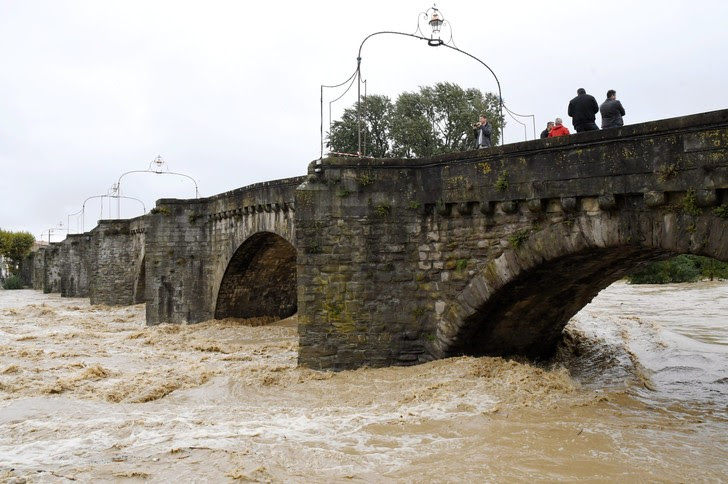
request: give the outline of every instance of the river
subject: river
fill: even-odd
[[[536,482],[540,481],[633,482],[722,482],[728,477],[728,282],[633,286],[620,281],[603,291],[569,323],[555,360],[543,365],[498,358],[457,357],[417,366],[327,373],[297,368],[296,317],[263,326],[266,321],[211,321],[195,325],[144,326],[144,305],[125,307],[89,306],[87,299],[69,299],[28,290],[0,291],[0,482],[258,482]]]

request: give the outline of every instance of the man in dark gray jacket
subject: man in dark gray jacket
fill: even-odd
[[[602,129],[620,127],[624,125],[622,116],[625,116],[625,111],[620,101],[616,99],[616,91],[611,89],[607,91],[607,99],[600,105],[600,111],[602,119],[602,123],[601,125]]]
[[[476,145],[479,149],[491,147],[491,135],[492,131],[491,126],[488,122],[487,117],[482,113],[479,118],[479,122],[474,124],[474,132],[476,140]]]
[[[599,128],[595,122],[595,115],[599,110],[599,106],[596,100],[593,96],[587,94],[584,88],[577,89],[577,96],[570,101],[568,107],[568,114],[572,119],[572,123],[577,133],[584,131],[598,130]]]

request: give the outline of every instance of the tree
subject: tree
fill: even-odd
[[[707,257],[683,254],[667,260],[648,263],[627,276],[628,282],[635,284],[655,284],[689,282],[694,282],[703,278],[713,279],[718,278],[724,279],[728,277],[728,264]]]
[[[377,157],[391,156],[408,158],[429,156],[458,151],[473,149],[475,145],[472,124],[477,121],[480,114],[486,114],[492,127],[492,141],[495,146],[501,135],[502,128],[499,116],[499,98],[491,93],[483,93],[477,89],[464,89],[452,83],[439,83],[431,87],[421,87],[419,92],[406,92],[399,95],[393,106],[388,97],[375,95],[369,96],[362,101],[362,145],[366,147],[365,154]],[[328,144],[332,151],[356,153],[358,147],[356,106],[345,110],[341,120],[333,123]]]
[[[361,105],[362,135],[362,146],[366,145],[368,155],[376,157],[391,157],[390,146],[390,125],[393,108],[392,102],[388,97],[379,95],[370,95],[362,99]],[[333,151],[356,154],[358,150],[357,115],[357,108],[356,103],[353,107],[345,109],[341,120],[333,121],[328,140],[328,147]]]
[[[27,232],[11,232],[0,229],[0,253],[8,262],[10,272],[15,275],[22,260],[29,254],[35,242],[34,236]]]

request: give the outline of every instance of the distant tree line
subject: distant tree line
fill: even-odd
[[[708,257],[689,255],[680,255],[668,260],[650,263],[626,277],[628,282],[634,284],[655,284],[693,282],[704,279],[728,279],[728,264]]]
[[[21,262],[30,252],[35,242],[34,236],[27,232],[13,232],[0,229],[0,256],[2,256],[7,264],[10,277],[3,282],[3,286],[7,289],[14,289],[23,287],[17,274]]]
[[[370,95],[362,98],[361,107],[362,148],[366,155],[381,158],[387,157],[406,158],[424,157],[459,151],[475,149],[473,123],[477,122],[480,114],[485,114],[492,127],[492,145],[497,145],[502,133],[502,126],[499,118],[500,108],[498,96],[491,93],[484,93],[477,89],[466,89],[451,83],[438,83],[430,87],[421,87],[418,92],[407,92],[400,94],[394,103],[385,95]],[[356,154],[358,149],[357,108],[356,103],[350,108],[345,109],[341,119],[333,122],[328,137],[327,145],[331,151]]]

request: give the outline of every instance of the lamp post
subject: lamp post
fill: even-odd
[[[429,46],[435,47],[444,46],[448,48],[461,53],[475,60],[488,69],[494,78],[498,88],[499,112],[501,131],[501,144],[503,144],[503,105],[502,92],[500,82],[494,71],[484,62],[475,56],[467,52],[456,47],[452,42],[452,38],[447,42],[443,41],[441,37],[441,30],[444,25],[449,25],[442,14],[434,4],[434,6],[419,15],[417,29],[414,34],[410,34],[396,31],[381,31],[373,33],[364,38],[359,48],[357,59],[357,68],[356,72],[358,81],[357,106],[358,155],[363,157],[361,134],[362,136],[361,123],[361,73],[362,49],[366,41],[375,36],[385,34],[391,34],[411,37],[426,41]],[[429,37],[424,36],[420,27],[423,16],[426,20],[432,32]]]
[[[182,173],[172,172],[169,169],[165,161],[158,155],[149,165],[148,170],[134,170],[123,173],[119,178],[114,188],[117,194],[116,198],[127,198],[121,196],[121,181],[124,176],[134,173],[150,173],[160,175],[174,175],[184,177],[192,181],[195,187],[195,199],[199,198],[199,192],[196,180],[190,176]],[[121,219],[120,208],[120,200],[118,200],[117,207],[117,217]]]
[[[93,199],[101,199],[102,209],[101,216],[103,213],[103,199],[107,199],[111,202],[111,198],[115,198],[119,199],[121,198],[133,200],[138,202],[142,205],[143,213],[147,213],[146,212],[145,204],[141,200],[137,198],[119,195],[112,195],[108,194],[91,196],[84,200],[82,207],[80,211],[81,215],[82,233],[85,232],[85,206],[87,202]],[[70,214],[71,216],[76,214]],[[108,210],[111,211],[111,209]]]
[[[78,211],[67,215],[67,233],[70,233],[70,217],[72,216],[76,216],[76,231],[78,231],[78,215],[82,214],[83,208]]]
[[[63,229],[63,225],[62,221],[59,221],[58,225],[54,227],[51,227],[42,232],[41,233],[41,240],[42,242],[43,235],[46,231],[48,234],[48,244],[52,243],[51,242],[51,238],[54,232],[59,230],[62,231]]]

